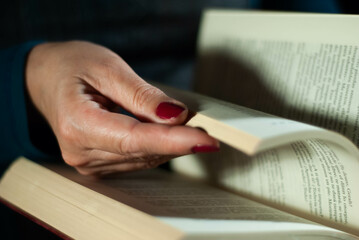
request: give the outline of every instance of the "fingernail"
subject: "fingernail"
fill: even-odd
[[[162,119],[168,119],[175,118],[181,114],[185,109],[185,108],[169,102],[163,102],[159,104],[156,110],[156,115]]]
[[[211,145],[198,145],[194,146],[191,150],[193,153],[197,153],[202,152],[202,153],[207,152],[216,152],[220,150],[219,147]]]

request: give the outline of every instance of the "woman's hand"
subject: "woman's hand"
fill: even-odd
[[[77,41],[58,43],[47,43],[38,45],[30,52],[26,69],[26,83],[31,99],[40,112],[45,116],[56,136],[65,162],[74,167],[82,174],[89,175],[103,175],[118,172],[135,170],[155,167],[175,156],[198,152],[218,150],[218,142],[200,130],[180,125],[187,118],[188,110],[184,104],[166,96],[163,92],[147,83],[136,74],[120,57],[108,49],[92,43]],[[112,111],[116,106],[120,106],[146,122],[142,122],[133,118]]]

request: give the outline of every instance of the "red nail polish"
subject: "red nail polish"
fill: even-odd
[[[210,145],[197,145],[195,146],[190,150],[194,153],[205,152],[216,152],[220,150],[219,147]]]
[[[163,102],[159,104],[156,110],[156,115],[162,119],[168,119],[175,118],[181,114],[185,109],[185,108],[169,102]]]

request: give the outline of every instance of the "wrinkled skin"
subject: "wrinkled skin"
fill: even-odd
[[[211,146],[218,147],[218,142],[201,130],[180,125],[186,120],[188,110],[184,104],[166,96],[163,92],[147,83],[142,79],[117,55],[108,49],[88,42],[72,41],[68,42],[46,43],[38,45],[30,52],[26,67],[26,86],[33,104],[47,120],[56,136],[65,162],[74,167],[82,174],[100,176],[113,173],[143,169],[155,167],[175,156],[190,154],[193,146]],[[161,102],[170,102],[185,109],[177,116],[165,119],[156,115],[156,109]],[[113,108],[122,107],[144,121],[140,121],[131,117],[114,112]]]

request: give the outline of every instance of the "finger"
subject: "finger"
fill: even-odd
[[[115,58],[112,56],[109,60],[101,62],[98,67],[93,67],[91,76],[97,76],[95,77],[89,77],[90,84],[107,97],[127,110],[131,112],[138,117],[144,119],[154,122],[170,124],[179,124],[184,122],[188,113],[187,107],[182,103],[174,99],[169,97],[160,90],[146,82],[135,73],[126,62],[119,57]]]
[[[154,168],[161,164],[165,162],[166,161],[151,161],[147,162],[143,162],[125,163],[114,163],[107,165],[94,168],[80,167],[76,167],[76,169],[79,173],[83,175],[96,176],[100,176],[112,174],[120,172],[126,172]]]
[[[182,155],[192,153],[193,151],[202,150],[212,151],[217,150],[219,145],[218,141],[208,135],[204,132],[194,128],[183,126],[169,126],[161,124],[149,123],[142,123],[130,117],[123,115],[110,112],[95,108],[81,110],[85,112],[81,115],[85,118],[87,130],[83,131],[87,140],[86,145],[93,149],[97,149],[118,154],[130,154],[143,153],[149,155]],[[201,148],[201,146],[207,146],[207,148]]]
[[[100,107],[106,109],[110,110],[114,108],[116,105],[109,99],[104,96],[87,83],[85,82],[81,82],[81,85],[82,91],[85,95],[85,98],[88,100],[93,101],[99,104]]]
[[[177,156],[151,155],[146,155],[145,153],[125,154],[117,154],[96,149],[93,149],[84,154],[83,158],[86,158],[86,162],[80,165],[77,166],[82,167],[87,167],[87,168],[104,166],[109,165],[116,163],[130,163],[150,161],[156,161],[160,162],[169,160],[170,159],[175,157]]]
[[[142,151],[147,154],[155,154],[168,155],[172,154],[177,155],[182,155],[194,153],[198,151],[206,151],[210,152],[219,150],[219,142],[215,139],[211,137],[206,133],[198,129],[185,126],[170,126],[147,123],[137,123],[130,131],[126,138],[122,142],[122,147],[123,151],[131,152],[133,153]]]

